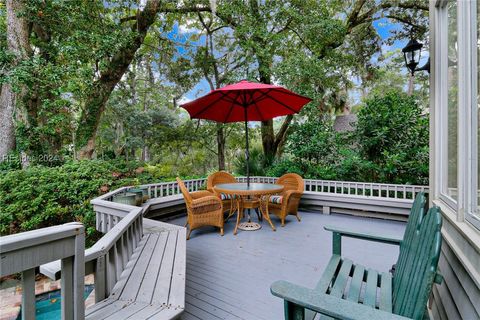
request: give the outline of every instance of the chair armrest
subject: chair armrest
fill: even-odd
[[[333,242],[333,254],[341,255],[341,240],[342,236],[364,240],[372,241],[396,245],[400,245],[403,239],[398,237],[392,236],[384,235],[365,232],[358,232],[342,228],[329,226],[325,226],[324,229],[332,232]]]
[[[283,197],[282,205],[283,204],[288,204],[289,199],[292,197],[296,197],[296,196],[300,198],[302,196],[303,192],[299,191],[291,190],[289,190],[282,193]]]
[[[214,193],[209,191],[203,190],[202,191],[198,191],[192,192],[190,194],[193,199],[198,199],[203,197],[215,195]]]
[[[210,196],[205,196],[201,198],[195,199],[192,202],[192,208],[208,205],[211,205],[222,204],[222,202],[218,197],[213,195],[208,195]]]
[[[330,316],[337,319],[357,319],[380,320],[407,320],[408,318],[360,304],[342,299],[285,281],[277,281],[271,285],[271,293],[275,296],[279,297],[295,305]]]

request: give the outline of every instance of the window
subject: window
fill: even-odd
[[[462,222],[466,221],[480,230],[480,178],[478,174],[480,170],[480,76],[478,71],[480,67],[480,0],[470,1],[437,0],[435,4],[434,23],[434,61],[433,98],[435,111],[434,116],[434,156],[434,189],[435,197],[449,207],[450,211],[456,213],[457,221]]]
[[[457,190],[458,184],[457,174],[458,166],[458,73],[457,64],[458,58],[457,25],[457,1],[450,1],[447,5],[448,37],[447,39],[448,55],[447,79],[448,85],[447,112],[447,144],[446,148],[447,152],[446,167],[446,178],[444,182],[444,188],[443,193],[453,200],[458,200],[458,194]]]

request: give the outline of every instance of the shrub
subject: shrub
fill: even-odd
[[[87,236],[87,245],[91,245],[97,236],[95,229],[95,214],[89,202],[93,198],[122,186],[151,182],[155,180],[149,173],[141,169],[142,164],[138,162],[90,160],[86,161],[68,162],[58,167],[33,166],[25,170],[15,170],[6,172],[0,179],[0,234],[5,235],[75,221],[79,221],[85,224]]]
[[[373,180],[380,182],[416,184],[428,184],[429,133],[428,116],[414,97],[401,92],[391,91],[382,96],[375,96],[367,100],[364,107],[360,111],[358,115],[358,121],[355,133],[358,149],[362,158],[370,163],[370,174]]]

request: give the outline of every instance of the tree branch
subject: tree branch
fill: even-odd
[[[211,12],[211,9],[208,7],[197,7],[192,7],[172,8],[160,8],[157,13],[185,13],[204,12]],[[121,24],[122,23],[130,21],[134,21],[138,19],[138,15],[135,15],[126,17],[120,19]]]
[[[394,15],[387,15],[386,17],[390,19],[393,19],[417,29],[418,30],[422,31],[426,31],[426,27],[414,24],[414,23],[402,17],[401,17]]]

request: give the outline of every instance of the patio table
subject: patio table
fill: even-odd
[[[234,232],[235,236],[237,233],[237,229],[252,231],[257,230],[261,228],[260,224],[251,221],[250,213],[250,209],[260,208],[261,214],[267,221],[270,225],[273,231],[277,231],[276,230],[270,218],[268,211],[269,196],[282,192],[284,188],[282,185],[265,183],[228,183],[226,184],[219,184],[214,187],[214,189],[217,193],[221,193],[229,195],[237,202],[236,209],[237,207],[237,217]],[[248,209],[248,222],[240,223],[244,209]]]

